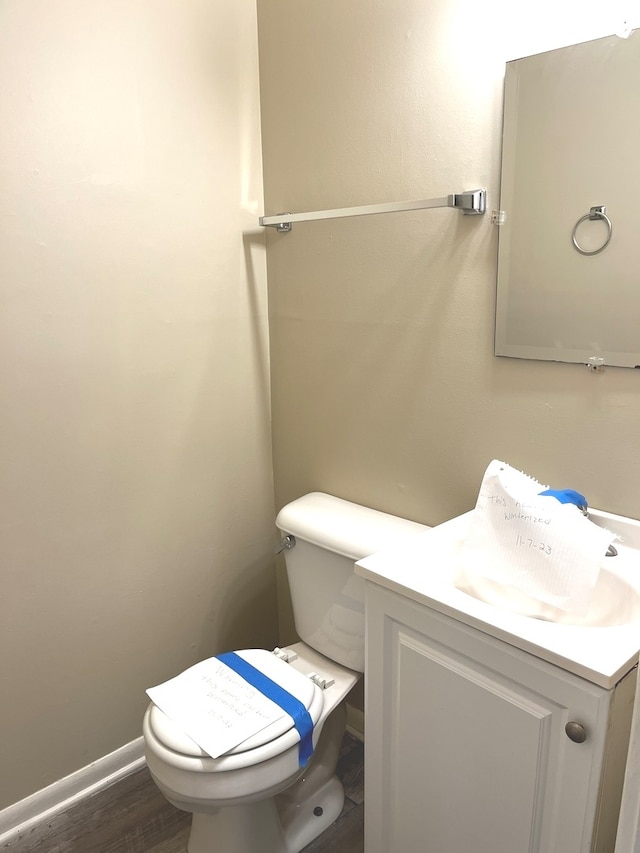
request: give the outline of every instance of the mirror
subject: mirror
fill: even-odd
[[[640,203],[640,30],[635,30],[628,39],[611,36],[506,63],[502,177],[500,209],[505,214],[499,233],[495,355],[589,364],[591,359],[603,359],[606,365],[640,368],[640,238],[638,207]]]

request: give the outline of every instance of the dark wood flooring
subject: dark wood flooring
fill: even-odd
[[[13,853],[186,853],[191,815],[174,808],[161,795],[151,780],[148,770],[144,768],[72,808],[37,826],[17,840],[3,846],[1,850]],[[363,744],[348,734],[344,738],[338,769],[346,794],[344,810],[338,820],[317,839],[305,848],[305,853],[364,853],[364,809]]]

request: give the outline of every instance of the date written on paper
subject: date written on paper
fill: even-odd
[[[526,538],[518,534],[516,537],[516,545],[521,546],[540,551],[545,554],[551,555],[552,551],[552,547],[549,545],[541,541],[537,541],[531,538]]]

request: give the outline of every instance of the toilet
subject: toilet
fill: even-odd
[[[187,853],[298,853],[332,823],[341,813],[345,794],[335,772],[346,723],[346,698],[364,671],[364,582],[353,573],[353,562],[427,529],[422,525],[315,491],[291,502],[280,511],[275,522],[282,534],[279,547],[284,553],[296,629],[301,640],[282,650],[247,649],[221,656],[222,661],[232,660],[290,695],[306,721],[306,733],[292,716],[285,716],[217,758],[212,758],[152,701],[142,722],[146,761],[155,784],[171,804],[193,814]]]

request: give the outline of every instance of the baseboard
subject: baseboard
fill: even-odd
[[[5,846],[27,832],[33,825],[51,818],[58,813],[69,808],[83,799],[101,791],[144,766],[144,739],[140,737],[135,740],[22,800],[0,811],[0,848]],[[364,740],[364,712],[347,704],[347,730],[360,741]]]
[[[137,770],[144,764],[143,745],[143,738],[140,737],[79,770],[20,801],[0,811],[0,847],[12,841],[35,824],[50,818],[59,812],[67,809],[79,801],[100,791]]]
[[[360,741],[364,741],[365,723],[365,719],[364,712],[360,709],[353,707],[347,703],[347,731]]]

